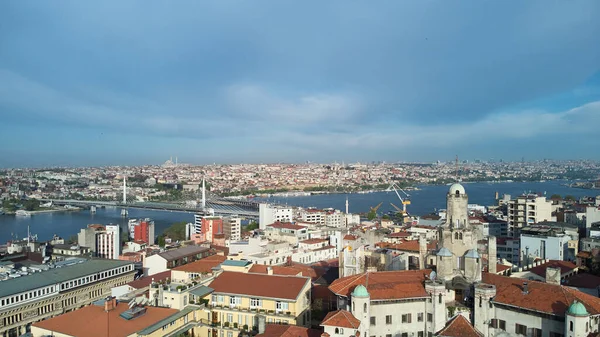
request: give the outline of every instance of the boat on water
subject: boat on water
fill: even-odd
[[[23,210],[17,210],[15,214],[17,216],[21,216],[26,217],[31,216],[31,213],[27,211]]]

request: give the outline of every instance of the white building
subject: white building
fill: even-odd
[[[119,225],[105,225],[105,231],[99,232],[96,233],[96,255],[101,258],[110,259],[118,259],[121,252],[120,227]]]
[[[264,203],[259,204],[259,228],[264,230],[267,226],[273,223],[278,221],[283,222],[292,222],[293,218],[293,208],[286,206],[275,205]]]
[[[552,217],[552,202],[545,199],[545,197],[534,195],[523,195],[507,202],[508,222],[508,236],[517,236],[519,229],[528,225],[544,221],[555,221],[556,219]]]
[[[299,241],[308,239],[308,227],[290,223],[276,222],[265,227],[265,236],[271,240],[279,240],[288,242],[293,245],[297,245]]]
[[[302,222],[307,222],[307,223],[323,225],[325,222],[326,211],[318,209],[313,208],[310,208],[306,209],[301,209],[300,212],[300,218]]]
[[[542,223],[542,224],[527,226],[521,228],[520,243],[520,254],[522,257],[522,264],[527,265],[531,263],[537,258],[544,260],[548,259],[555,260],[575,261],[575,257],[578,252],[578,243],[579,239],[577,231],[577,227],[572,228],[550,223]]]
[[[292,257],[292,261],[301,263],[306,264],[310,264],[322,261],[333,259],[338,256],[336,247],[329,244],[329,240],[325,239],[308,239],[299,242],[299,246],[297,250],[293,253]]]
[[[600,207],[598,206],[588,206],[587,208],[586,206],[585,222],[587,230],[589,231],[592,226],[592,224],[596,222],[600,222]],[[600,201],[600,198],[596,199]],[[589,233],[587,234],[591,236]]]

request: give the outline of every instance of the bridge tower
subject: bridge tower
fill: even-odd
[[[126,180],[126,176],[124,176],[123,179],[123,201],[122,199],[123,204],[126,204],[127,200],[126,201],[127,191]]]

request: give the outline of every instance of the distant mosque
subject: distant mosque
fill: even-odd
[[[162,166],[163,167],[170,168],[179,166],[178,165],[178,159],[179,158],[175,157],[175,162],[173,162],[173,157],[170,157],[170,159],[163,163]]]

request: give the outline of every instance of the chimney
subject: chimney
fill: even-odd
[[[489,236],[488,239],[488,272],[491,274],[496,274],[497,272],[497,257],[496,238],[493,236]]]
[[[104,304],[105,304],[105,311],[107,312],[112,310],[116,308],[117,304],[116,298],[114,297],[107,297]]]
[[[271,266],[268,266],[267,269],[267,274],[269,275],[273,275],[273,270]]]
[[[545,279],[546,283],[551,284],[560,285],[561,283],[561,269],[556,267],[548,267],[546,268],[546,272]]]
[[[528,290],[528,282],[523,282],[523,292],[521,292],[525,295],[529,293]]]
[[[260,334],[264,334],[266,327],[266,316],[262,315],[258,315],[258,333]]]

